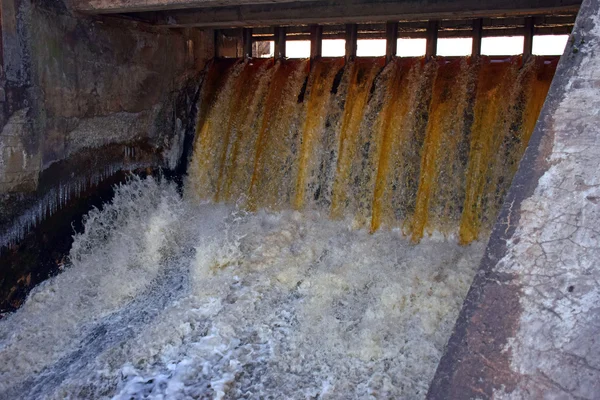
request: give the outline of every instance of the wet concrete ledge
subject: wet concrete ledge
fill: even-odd
[[[597,262],[600,257],[600,146],[600,0],[586,0],[583,4],[574,30],[560,63],[542,113],[496,224],[479,271],[475,278],[428,393],[428,399],[526,399],[535,398],[588,399],[597,398],[600,387],[600,267]]]

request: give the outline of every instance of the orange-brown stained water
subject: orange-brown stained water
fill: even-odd
[[[391,83],[385,96],[385,100],[381,113],[379,129],[380,151],[378,161],[373,199],[371,227],[372,233],[380,228],[383,219],[390,219],[390,211],[386,206],[385,198],[391,182],[389,175],[391,162],[395,152],[394,142],[402,141],[404,135],[396,127],[408,124],[409,112],[412,103],[409,99],[412,86],[409,81],[409,74],[418,60],[412,59],[403,60],[399,59],[390,64]]]
[[[265,207],[280,208],[285,204],[289,204],[293,185],[293,165],[297,160],[297,146],[294,135],[293,123],[297,121],[298,108],[297,103],[298,96],[306,77],[307,61],[279,61],[276,66],[276,71],[271,81],[258,138],[256,142],[253,174],[250,182],[249,199],[249,208]]]
[[[323,131],[324,127],[334,79],[338,71],[342,68],[344,60],[340,58],[325,60],[317,60],[314,64],[310,78],[308,92],[308,100],[306,110],[306,115],[301,134],[301,146],[298,163],[298,175],[296,183],[294,206],[296,209],[300,209],[305,205],[306,189],[308,176],[310,172],[315,167],[310,163],[316,158],[312,155],[315,150],[317,140]]]
[[[397,59],[385,66],[382,59],[359,59],[344,66],[343,59],[325,59],[314,62],[309,71],[309,62],[304,60],[216,62],[208,71],[202,92],[197,137],[186,192],[199,199],[239,202],[249,208],[321,207],[333,218],[350,217],[356,226],[369,226],[372,231],[398,227],[415,241],[435,231],[458,236],[461,243],[467,244],[489,233],[531,135],[555,71],[557,58],[533,58],[523,67],[519,56],[505,59],[482,57],[476,60],[439,58],[426,64],[423,59]]]
[[[348,85],[348,91],[345,101],[343,119],[339,136],[337,163],[331,202],[331,217],[336,218],[342,217],[347,206],[348,194],[352,192],[351,183],[351,168],[353,163],[359,155],[359,133],[367,105],[368,98],[376,76],[382,67],[381,60],[358,59],[349,65],[350,77]]]
[[[426,133],[422,152],[419,184],[411,227],[411,236],[413,241],[418,241],[423,237],[424,231],[430,219],[436,218],[439,224],[433,228],[441,228],[448,209],[452,208],[456,198],[462,192],[461,179],[457,182],[453,179],[458,171],[452,171],[455,159],[460,156],[457,150],[459,142],[463,139],[463,133],[465,121],[465,115],[468,105],[468,89],[471,69],[466,60],[457,59],[447,63],[440,63],[435,75]],[[436,195],[441,196],[441,207],[434,215],[431,211],[431,205],[436,200]],[[444,179],[440,179],[442,172],[449,169]]]

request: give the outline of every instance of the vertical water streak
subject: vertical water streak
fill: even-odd
[[[279,60],[277,65],[266,100],[265,109],[259,134],[256,142],[254,167],[249,190],[249,209],[256,209],[260,207],[280,208],[284,205],[291,203],[295,186],[293,176],[294,165],[297,158],[297,152],[295,140],[296,129],[292,125],[296,125],[300,108],[297,99],[307,75],[308,60]]]
[[[531,75],[523,86],[523,90],[525,97],[525,103],[523,127],[520,131],[519,149],[516,155],[516,167],[518,167],[518,163],[522,157],[526,149],[547,96],[558,64],[558,58],[554,57],[534,57],[529,64],[530,68],[528,71]],[[516,173],[516,168],[514,168],[512,173]]]
[[[311,71],[307,90],[308,102],[306,109],[305,119],[302,130],[301,146],[298,164],[298,173],[294,203],[295,209],[300,209],[306,204],[307,188],[311,177],[317,174],[318,162],[318,158],[315,154],[318,139],[324,134],[326,120],[333,82],[338,72],[342,67],[343,59],[338,58],[334,59],[323,59],[315,61],[314,66]]]
[[[340,219],[346,210],[347,204],[349,198],[348,194],[352,192],[350,179],[352,162],[357,153],[358,136],[365,111],[369,94],[376,76],[381,69],[381,61],[374,62],[370,59],[356,59],[347,70],[350,75],[349,80],[348,94],[345,100],[344,112],[341,130],[339,135],[338,154],[335,178],[333,185],[331,211],[331,217]]]
[[[411,225],[411,237],[414,242],[418,242],[423,236],[425,230],[432,221],[438,230],[442,228],[443,219],[451,218],[452,213],[451,209],[457,209],[456,205],[462,203],[464,189],[462,185],[459,148],[465,138],[464,133],[465,116],[468,105],[468,91],[470,79],[470,67],[465,59],[456,59],[449,61],[442,59],[437,59],[438,67],[434,83],[427,127],[421,160],[420,174],[415,209]]]
[[[424,59],[415,59],[406,80],[402,85],[406,86],[405,90],[399,97],[397,103],[389,106],[395,110],[391,122],[391,147],[388,154],[389,160],[388,171],[382,171],[382,177],[385,181],[382,191],[381,210],[381,219],[383,224],[390,227],[402,227],[405,231],[415,209],[421,164],[421,156],[425,138],[429,108],[432,96],[432,84],[437,68],[437,63],[424,63]],[[406,112],[403,108],[406,103]]]
[[[555,70],[555,66],[544,64],[543,57],[532,58],[519,70],[511,96],[512,101],[510,105],[508,125],[498,149],[492,158],[493,162],[491,166],[484,197],[481,234],[487,235],[491,230],[499,212],[533,131],[551,82],[552,72],[548,80],[548,74],[543,74],[544,70]]]
[[[194,198],[203,200],[213,198],[217,192],[218,182],[218,169],[219,156],[223,150],[223,138],[226,133],[226,120],[231,114],[231,109],[234,98],[233,94],[238,83],[239,77],[245,66],[243,62],[238,61],[231,67],[229,62],[224,68],[220,61],[215,61],[205,82],[202,95],[203,100],[200,107],[194,151],[186,186],[186,194]],[[221,74],[216,73],[222,68]],[[213,67],[217,72],[213,74]]]
[[[223,163],[223,170],[219,195],[220,199],[227,201],[236,201],[247,194],[254,167],[256,142],[265,106],[265,99],[275,68],[272,60],[252,60],[246,68],[247,73],[242,79],[240,93],[235,93],[239,98],[239,104],[231,118],[234,122],[229,151],[226,156]]]
[[[371,233],[379,229],[383,221],[389,219],[390,207],[386,207],[386,193],[392,184],[389,178],[390,165],[395,154],[393,142],[401,136],[401,132],[397,132],[399,127],[406,124],[404,120],[407,116],[411,103],[408,99],[411,86],[407,79],[413,64],[412,59],[408,59],[411,63],[395,60],[388,64],[381,78],[386,80],[387,89],[379,123],[376,128],[379,132],[380,149],[376,177],[373,200],[371,226]]]
[[[466,186],[466,193],[459,233],[461,243],[466,244],[476,240],[479,236],[482,226],[486,204],[489,199],[489,183],[493,178],[493,166],[504,137],[510,132],[511,124],[514,119],[515,103],[517,99],[519,57],[515,57],[509,62],[496,62],[489,58],[482,58],[477,81],[477,90],[474,108],[474,117]]]

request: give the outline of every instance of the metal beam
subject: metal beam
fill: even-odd
[[[475,19],[473,22],[473,27],[472,56],[477,57],[481,55],[481,50],[483,30],[483,19]]]
[[[275,27],[274,40],[274,55],[275,59],[282,59],[286,58],[286,27]]]
[[[387,22],[386,25],[386,61],[389,62],[397,55],[398,27],[398,22]]]
[[[523,59],[524,63],[532,54],[533,46],[533,40],[535,28],[534,22],[533,18],[529,17],[531,18],[526,18],[525,22],[524,33],[524,40]]]
[[[356,57],[357,49],[358,32],[358,28],[356,24],[347,24],[346,27],[345,42],[346,40],[345,47],[345,53],[346,61],[351,61]]]
[[[320,58],[322,55],[322,45],[323,31],[323,27],[318,25],[310,25],[310,35],[311,47],[310,58],[314,60]]]
[[[363,23],[394,20],[403,21],[412,20],[494,18],[512,16],[550,15],[554,14],[576,13],[582,0],[489,0],[484,2],[479,0],[415,0],[393,1],[389,0],[374,2],[370,0],[334,0],[312,2],[309,7],[301,2],[266,5],[244,5],[233,7],[216,7],[193,10],[131,14],[131,17],[163,26],[174,27],[194,26],[199,27],[228,27],[336,23]]]
[[[483,38],[490,37],[513,36],[523,36],[523,27],[508,28],[484,29],[482,35]],[[546,35],[566,35],[570,34],[572,30],[572,26],[547,27],[536,27],[534,31],[535,36]],[[443,38],[470,38],[474,35],[472,27],[468,29],[452,30],[445,31],[440,29],[438,32],[438,39]],[[416,39],[414,38],[426,39],[427,35],[425,30],[415,30],[413,31],[399,31],[398,38],[407,38]],[[386,39],[386,32],[382,30],[365,33],[359,32],[359,39]],[[286,36],[286,41],[308,41],[312,38],[309,33],[304,33],[292,35],[288,33]],[[346,32],[323,32],[323,39],[331,40],[334,39],[346,39]],[[274,41],[274,34],[257,36],[255,33],[254,40],[259,41]]]
[[[534,17],[534,22],[536,29],[536,36],[538,28],[561,28],[567,26],[571,28],[574,24],[576,18],[576,14],[560,15],[540,15]],[[484,30],[487,31],[497,29],[519,28],[522,29],[525,23],[525,17],[520,17],[497,18],[482,18]],[[457,30],[469,31],[466,37],[472,37],[473,19],[455,19],[453,20],[441,20],[439,26],[439,36],[441,37],[446,32],[452,33]],[[379,33],[385,32],[386,25],[383,21],[379,23],[363,23],[359,24],[358,29],[359,39],[366,34]],[[425,32],[427,28],[427,21],[399,21],[399,32],[413,32],[421,31]],[[286,28],[287,40],[293,40],[294,35],[310,33],[310,25],[288,25]],[[323,27],[325,36],[337,33],[345,33],[345,24],[329,24]],[[253,34],[255,38],[261,36],[273,36],[273,31],[272,27],[266,26],[253,28]],[[238,30],[235,28],[230,29],[223,29],[222,32],[227,35],[229,31],[233,35],[237,35]],[[522,35],[521,31],[518,35]],[[384,34],[381,38],[385,38]]]
[[[243,45],[243,56],[246,58],[252,58],[252,47],[253,43],[252,34],[252,28],[244,28],[243,31],[242,35]]]
[[[437,55],[437,45],[438,37],[439,21],[429,21],[427,31],[427,35],[426,50],[425,59],[429,60]]]

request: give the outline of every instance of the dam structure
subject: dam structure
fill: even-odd
[[[381,0],[0,0],[0,399],[264,399],[525,399],[536,398],[595,399],[600,391],[600,269],[597,265],[600,155],[596,143],[600,134],[600,0],[486,1]],[[560,36],[568,38],[562,55],[537,55],[535,43]],[[515,55],[485,46],[491,39],[520,39]],[[443,43],[466,39],[470,50],[462,55],[442,55]],[[422,54],[407,56],[409,42],[423,44]],[[360,55],[378,48],[377,55]]]

